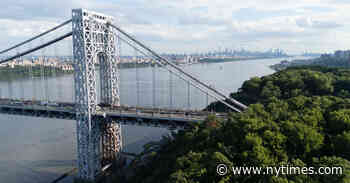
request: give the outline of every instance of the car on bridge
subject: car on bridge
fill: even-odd
[[[46,106],[48,103],[48,101],[40,101],[40,104],[38,105]]]
[[[22,106],[23,104],[23,102],[19,101],[15,101],[10,103],[12,105],[18,106]]]
[[[59,104],[55,103],[47,103],[47,106],[55,107],[59,107]]]

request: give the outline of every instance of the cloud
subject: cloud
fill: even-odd
[[[57,1],[44,1],[36,0],[24,1],[20,1],[2,0],[0,3],[1,7],[3,7],[0,13],[0,19],[26,20],[41,19],[45,19],[66,18],[70,15],[70,8],[80,4],[79,2],[74,3],[74,1],[65,0]]]
[[[342,25],[335,22],[330,21],[326,20],[314,20],[311,18],[304,18],[304,17],[296,20],[297,25],[301,27],[308,28],[312,28],[327,29],[331,29],[341,27]]]
[[[306,11],[310,11],[311,13],[314,12],[332,12],[336,11],[336,9],[332,7],[326,6],[309,6],[301,8],[304,9]]]
[[[267,18],[279,17],[284,16],[293,16],[298,14],[298,12],[292,9],[288,9],[272,10],[260,10],[254,7],[249,7],[245,8],[242,8],[238,10],[233,11],[232,14],[232,18],[236,20],[244,21],[259,20]]]
[[[174,1],[154,0],[67,0],[53,1],[31,0],[1,0],[0,6],[4,7],[0,13],[0,39],[1,47],[5,47],[30,36],[65,20],[71,18],[71,8],[83,8],[114,16],[117,24],[140,39],[162,51],[168,50],[191,51],[213,47],[220,45],[230,47],[243,43],[255,47],[266,49],[281,43],[281,48],[296,51],[305,51],[297,45],[304,43],[316,50],[321,50],[322,44],[333,37],[332,32],[337,34],[338,38],[350,31],[350,26],[347,22],[350,16],[347,12],[350,7],[350,2],[346,0],[286,0],[282,1],[272,0],[247,0],[243,1],[221,0],[178,0]],[[346,39],[338,39],[339,44],[334,42],[334,46],[344,47]]]
[[[331,3],[342,4],[350,4],[350,2],[347,0],[332,0]]]

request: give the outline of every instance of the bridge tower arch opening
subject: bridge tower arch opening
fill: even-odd
[[[100,88],[100,103],[109,105],[118,106],[120,105],[120,102],[118,88],[113,87],[113,81],[112,77],[119,79],[120,78],[116,75],[119,73],[114,73],[114,75],[112,75],[113,73],[111,66],[111,64],[113,64],[109,58],[106,53],[101,51],[96,54],[96,58],[95,58],[99,67]],[[117,86],[119,85],[118,80],[114,82],[117,82]]]
[[[121,146],[121,129],[119,124],[115,123],[106,125],[101,123],[112,123],[112,121],[97,119],[96,114],[98,113],[97,106],[97,98],[96,65],[99,60],[100,66],[101,102],[115,106],[120,106],[119,87],[119,79],[117,63],[119,60],[116,44],[117,40],[116,33],[108,23],[113,21],[112,17],[106,16],[101,14],[80,9],[72,9],[72,21],[73,55],[75,74],[74,72],[75,93],[77,132],[77,165],[79,170],[78,174],[79,178],[93,181],[101,169],[103,159],[116,158],[116,153],[120,152]]]

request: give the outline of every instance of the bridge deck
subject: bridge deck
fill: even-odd
[[[226,118],[226,113],[212,113],[204,111],[178,110],[169,110],[157,108],[141,108],[122,106],[114,107],[108,106],[106,107],[98,107],[95,117],[102,118],[111,118],[123,124],[127,124],[147,126],[155,126],[173,128],[186,128],[192,123],[202,121],[210,114],[214,114],[220,117]],[[0,113],[14,114],[19,115],[65,119],[75,119],[76,115],[74,105],[73,103],[49,103],[41,101],[19,101],[3,99],[0,99]]]

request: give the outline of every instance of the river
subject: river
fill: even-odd
[[[63,173],[73,168],[75,164],[76,156],[76,146],[75,121],[70,120],[39,118],[0,114],[0,122],[2,126],[0,129],[0,182],[13,183],[47,183],[53,180]],[[200,79],[209,83],[215,88],[222,90],[226,94],[235,91],[241,86],[244,81],[254,76],[262,76],[275,73],[268,65],[276,64],[283,59],[261,59],[263,60],[240,61],[220,63],[204,64],[195,64],[182,67],[183,69],[192,73]],[[10,82],[0,82],[0,97],[25,98],[30,100],[33,96],[37,99],[44,99],[66,101],[72,101],[73,97],[73,79],[72,75],[65,75],[65,76],[54,78],[50,78],[46,81],[39,78],[22,80],[18,80]],[[120,88],[121,103],[132,106],[138,105],[145,106],[153,106],[152,91],[153,91],[152,78],[152,68],[138,68],[139,85],[135,80],[136,76],[136,68],[130,69],[121,69],[120,74],[121,79]],[[171,103],[174,108],[188,108],[187,87],[187,83],[173,77],[171,91],[173,96],[172,103],[169,97],[169,84],[168,80],[171,78],[167,72],[160,68],[155,68],[156,83],[155,86],[156,96],[155,105],[160,107],[167,106]],[[124,143],[123,150],[129,152],[141,152],[143,144],[152,140],[158,140],[164,135],[170,132],[166,129],[123,125],[122,130]],[[203,108],[207,104],[206,95],[190,87],[190,108],[199,109]],[[12,90],[7,87],[12,84]],[[65,180],[64,182],[70,182],[70,180]],[[135,89],[140,88],[139,92]],[[210,97],[208,102],[212,101]]]

